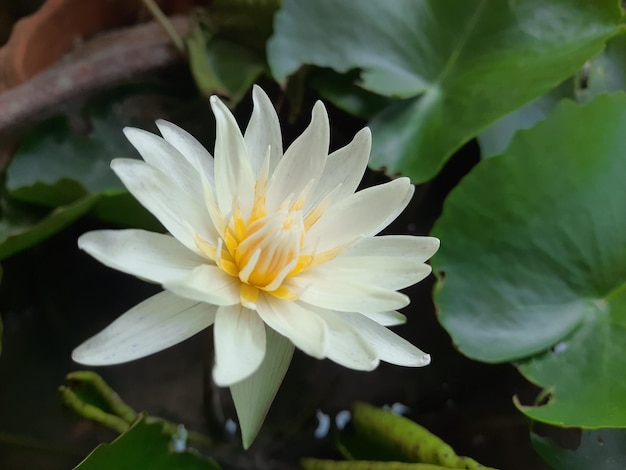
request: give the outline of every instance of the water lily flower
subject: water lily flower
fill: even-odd
[[[215,350],[214,382],[231,389],[246,448],[254,439],[288,367],[295,347],[317,359],[327,358],[350,369],[370,371],[382,361],[415,368],[430,363],[429,356],[386,328],[406,321],[397,310],[409,305],[409,297],[397,291],[424,279],[432,269],[424,262],[436,252],[440,241],[430,237],[400,236],[375,236],[398,216],[413,195],[413,188],[407,177],[355,192],[368,163],[371,139],[369,128],[362,129],[349,144],[329,155],[329,119],[321,101],[314,106],[310,126],[283,153],[279,119],[268,97],[258,86],[253,89],[254,112],[243,136],[231,112],[216,96],[210,99],[217,127],[214,157],[188,133],[167,121],[156,122],[162,137],[131,127],[123,131],[144,159],[115,159],[110,165],[131,193],[163,224],[169,234],[132,230],[100,230],[81,235],[78,246],[107,266],[161,285],[165,289],[130,309],[109,326],[74,350],[72,358],[85,365],[108,365],[134,360],[170,347],[213,325]]]

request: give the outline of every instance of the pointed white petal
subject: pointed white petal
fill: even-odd
[[[368,188],[358,192],[346,199],[335,204],[328,208],[319,220],[307,233],[304,249],[315,249],[320,253],[351,241],[356,237],[368,237],[376,234],[394,220],[404,209],[412,196],[414,189],[408,178],[399,178],[388,183]]]
[[[189,133],[170,122],[163,120],[157,120],[156,124],[164,139],[171,145],[179,151],[196,170],[200,175],[205,177],[210,184],[214,185],[214,163],[213,158],[209,152]]]
[[[186,277],[193,269],[207,261],[188,249],[172,236],[140,230],[129,229],[127,230],[104,230],[88,232],[80,236],[78,240],[78,246],[105,265],[129,274],[157,283],[163,283],[173,279]]]
[[[291,341],[266,326],[266,351],[264,359],[260,367],[248,378],[231,386],[231,393],[235,406],[241,429],[243,445],[244,449],[248,449],[256,437],[286,373],[292,358],[294,347]]]
[[[144,357],[172,346],[187,339],[214,323],[217,307],[178,297],[169,292],[165,291],[151,297],[132,308],[99,333],[75,349],[72,354],[73,360],[79,363],[92,366],[118,364]]]
[[[141,155],[145,162],[167,176],[178,188],[178,190],[186,194],[191,198],[199,198],[203,193],[199,174],[196,170],[182,154],[174,147],[161,137],[141,129],[126,127],[124,131],[125,136]]]
[[[313,194],[307,202],[306,211],[318,204],[330,193],[335,190],[333,201],[341,201],[355,192],[367,167],[371,146],[371,133],[368,127],[358,132],[349,144],[329,155],[322,174]]]
[[[214,326],[215,364],[213,370],[213,380],[219,386],[228,386],[247,378],[257,370],[264,358],[266,347],[266,337],[264,324],[255,311],[246,308],[240,305],[219,307]]]
[[[360,312],[380,312],[399,309],[408,305],[410,301],[407,296],[398,292],[373,285],[363,284],[346,280],[338,283],[335,279],[328,278],[313,270],[309,270],[296,277],[289,278],[285,283],[285,287],[294,292],[301,292],[299,299],[312,305],[330,310]]]
[[[230,111],[216,96],[211,96],[210,101],[216,120],[216,138],[214,155],[215,159],[215,185],[217,202],[222,213],[227,214],[232,211],[234,204],[240,204],[244,216],[250,213],[254,196],[254,187],[255,181],[248,157],[245,143],[235,119]]]
[[[381,325],[386,326],[393,326],[400,325],[406,323],[406,316],[396,311],[390,311],[386,312],[361,312],[361,314]]]
[[[397,365],[411,367],[421,367],[430,364],[430,356],[414,346],[410,343],[383,326],[357,313],[349,312],[338,312],[338,314],[355,327],[366,341],[373,346],[377,353],[380,360]]]
[[[189,273],[187,277],[163,283],[165,288],[182,297],[216,305],[233,305],[238,303],[240,298],[240,283],[239,279],[229,275],[216,266],[206,264],[197,267]]]
[[[280,126],[277,114],[272,103],[263,90],[258,86],[254,84],[253,91],[253,101],[254,105],[252,115],[244,135],[244,138],[248,153],[249,160],[255,176],[258,175],[269,147],[270,148],[269,165],[269,173],[271,175],[282,156],[282,138]]]
[[[195,232],[207,241],[216,240],[218,236],[204,203],[204,196],[200,194],[197,198],[191,198],[180,190],[167,176],[154,168],[138,160],[124,159],[114,159],[111,164],[112,168],[135,198],[159,220],[170,233],[188,248],[199,254],[194,237]]]
[[[341,255],[334,259],[310,270],[305,276],[315,273],[322,277],[335,280],[339,286],[344,282],[354,282],[362,284],[369,284],[388,289],[397,290],[413,285],[428,276],[432,272],[431,267],[418,260],[407,257],[371,256],[360,256],[346,257]]]
[[[365,238],[351,246],[342,252],[341,256],[378,256],[411,257],[419,261],[423,262],[431,258],[439,248],[440,243],[438,239],[433,237],[429,237],[405,235],[388,235],[386,236],[381,236]]]
[[[329,310],[317,309],[317,313],[327,324],[329,332],[329,343],[327,349],[327,357],[331,360],[345,367],[357,370],[370,371],[377,367],[379,362],[376,351],[352,325],[337,313]]]
[[[293,195],[296,199],[313,179],[317,183],[320,179],[328,153],[330,133],[327,113],[322,103],[318,101],[313,108],[311,123],[303,133],[294,141],[278,164],[271,179],[267,197],[267,208],[271,211],[280,205],[288,196]]]
[[[318,359],[325,358],[328,330],[325,323],[312,311],[301,306],[294,302],[278,299],[270,295],[262,294],[257,303],[258,314],[265,323],[280,334],[290,339],[298,349]]]
[[[223,220],[221,218],[221,212],[216,209],[217,205],[214,195],[215,188],[214,171],[214,159],[206,149],[191,135],[173,124],[163,120],[158,120],[156,124],[165,139],[179,151],[194,167],[198,173],[202,184],[204,200],[215,229],[214,237],[211,241],[217,241],[217,232],[221,232]]]

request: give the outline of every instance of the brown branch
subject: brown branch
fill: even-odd
[[[30,81],[6,91],[0,94],[0,147],[8,136],[52,113],[53,109],[59,105],[137,76],[182,62],[184,58],[172,43],[159,24],[152,22],[104,34],[84,43],[55,65],[36,76]],[[186,17],[171,17],[170,21],[177,33],[182,36],[187,36],[191,21]]]

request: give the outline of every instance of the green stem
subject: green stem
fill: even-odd
[[[108,413],[95,406],[85,402],[69,387],[63,386],[59,387],[62,402],[80,416],[98,423],[120,433],[126,432],[139,416],[137,412],[127,405],[113,389],[95,372],[87,371],[76,371],[66,375],[67,381],[89,387],[101,397],[113,413]],[[203,434],[188,430],[187,441],[200,446],[209,447],[213,445],[213,439]],[[178,430],[178,424],[156,417],[149,416],[145,420],[161,423],[166,434],[174,435]]]
[[[111,409],[113,413],[129,424],[133,423],[137,417],[137,413],[121,399],[119,395],[96,373],[89,371],[75,371],[67,375],[66,379],[71,382],[77,382],[82,384],[86,384],[92,387],[106,403]]]
[[[143,0],[141,1],[153,16],[155,20],[159,23],[168,35],[174,45],[182,54],[186,54],[184,41],[174,28],[166,16],[154,0]]]
[[[79,415],[85,418],[98,423],[121,434],[129,430],[130,424],[118,416],[107,413],[96,407],[81,400],[69,387],[61,386],[59,389],[63,404],[70,408]]]

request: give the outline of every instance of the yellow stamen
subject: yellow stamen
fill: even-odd
[[[240,301],[243,306],[252,309],[256,308],[256,302],[258,298],[259,293],[259,289],[255,287],[248,284],[242,283],[240,291]]]
[[[296,199],[291,194],[274,210],[268,215],[266,203],[268,184],[267,176],[269,161],[267,157],[255,186],[254,200],[249,216],[244,215],[239,205],[234,201],[234,209],[226,216],[221,215],[212,194],[207,194],[207,205],[212,218],[220,231],[221,236],[216,247],[196,234],[196,244],[201,253],[213,261],[225,272],[241,281],[240,299],[243,306],[254,309],[261,290],[280,299],[291,300],[298,299],[299,293],[284,287],[285,280],[312,267],[326,262],[337,256],[346,246],[342,246],[322,253],[309,252],[302,253],[307,230],[311,228],[323,214],[334,196],[334,191],[305,214],[306,202],[314,185],[314,180],[310,182]]]

